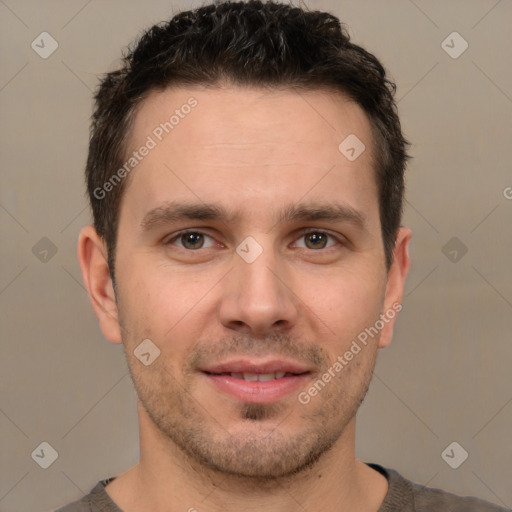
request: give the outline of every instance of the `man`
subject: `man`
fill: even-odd
[[[77,249],[83,277],[104,336],[114,343],[122,343],[139,400],[140,462],[121,476],[100,482],[86,497],[61,511],[232,511],[236,510],[349,512],[461,510],[505,510],[475,498],[464,498],[409,482],[395,471],[354,459],[356,413],[369,387],[378,349],[390,344],[409,266],[410,229],[400,226],[407,141],[403,137],[393,98],[394,88],[376,58],[351,42],[334,16],[270,2],[251,1],[210,5],[174,16],[169,22],[151,28],[125,58],[123,68],[105,75],[97,94],[86,174],[95,224],[81,231]]]

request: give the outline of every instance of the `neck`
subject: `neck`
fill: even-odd
[[[169,511],[233,512],[241,510],[252,511],[284,512],[293,509],[303,509],[309,512],[376,512],[387,492],[387,481],[383,476],[355,458],[355,417],[351,420],[333,447],[312,466],[295,475],[274,479],[258,479],[224,474],[203,466],[200,462],[193,460],[160,432],[139,404],[140,452],[140,462],[107,486],[107,492],[124,512]]]

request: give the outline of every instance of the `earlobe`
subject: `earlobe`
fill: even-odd
[[[410,265],[409,246],[412,234],[410,228],[402,227],[398,229],[393,255],[393,261],[389,270],[388,275],[383,312],[388,318],[392,316],[381,331],[378,348],[383,348],[388,347],[391,341],[394,327],[398,313],[402,308],[402,301],[404,288],[407,275],[409,271]]]
[[[97,233],[93,226],[88,226],[83,228],[79,236],[77,253],[83,280],[87,290],[94,310],[99,322],[101,330],[106,338],[115,343],[121,343],[122,341],[115,295],[108,265],[107,250],[104,241]]]

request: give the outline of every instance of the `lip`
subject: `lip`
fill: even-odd
[[[295,362],[283,360],[276,360],[258,361],[246,359],[241,359],[212,365],[202,371],[203,375],[207,378],[211,385],[219,391],[241,402],[260,403],[271,403],[283,399],[304,385],[307,380],[311,378],[311,369]],[[267,381],[246,381],[242,378],[231,377],[230,373],[243,373],[264,374],[282,372],[288,374],[281,378]]]
[[[261,403],[270,403],[278,401],[284,398],[304,385],[305,381],[310,378],[310,374],[292,375],[278,379],[267,381],[248,381],[225,374],[220,375],[203,373],[213,386],[218,390],[242,402]]]
[[[298,374],[302,374],[310,372],[311,368],[305,366],[295,362],[281,359],[276,359],[264,361],[259,361],[252,359],[238,359],[213,365],[200,369],[204,372],[213,374],[232,373],[256,373],[260,374],[280,372]]]

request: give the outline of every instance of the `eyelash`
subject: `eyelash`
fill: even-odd
[[[329,238],[335,240],[338,244],[342,244],[342,241],[340,239],[329,232],[321,230],[315,229],[310,229],[301,232],[297,239],[297,240],[306,236],[310,234],[318,234],[325,235]],[[179,240],[182,236],[189,233],[198,234],[208,237],[213,239],[213,237],[199,230],[190,229],[181,231],[176,234],[170,239],[163,244],[166,245],[172,245],[175,241]],[[207,249],[209,248],[189,249],[182,247],[178,247],[188,252],[197,252],[203,249]],[[335,246],[325,247],[327,248],[313,249],[308,250],[315,251],[324,251],[330,249]],[[304,249],[308,249],[307,247]]]

